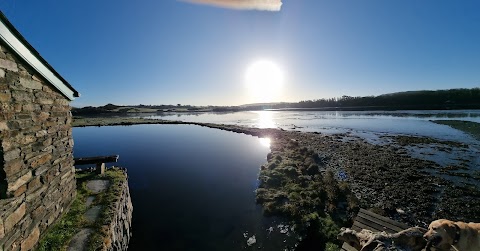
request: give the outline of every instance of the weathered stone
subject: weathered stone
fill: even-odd
[[[90,236],[93,231],[92,229],[83,229],[79,231],[72,239],[67,250],[68,251],[82,251],[87,250],[87,245],[89,236]]]
[[[22,111],[25,112],[31,112],[36,110],[35,106],[32,104],[24,104],[22,107]]]
[[[39,239],[40,233],[39,228],[37,227],[35,227],[31,233],[29,235],[21,244],[21,249],[22,251],[26,251],[30,250],[35,246]]]
[[[27,187],[29,191],[33,191],[42,185],[41,178],[41,177],[36,176],[38,177],[36,177],[30,181],[27,185]]]
[[[36,141],[36,137],[35,139],[34,135],[25,135],[19,143],[22,145],[26,145],[32,143]]]
[[[26,204],[24,203],[22,203],[13,213],[6,218],[4,224],[5,232],[9,232],[22,218],[25,214],[26,210]]]
[[[13,196],[17,197],[21,195],[26,192],[27,189],[27,185],[25,184],[21,186],[13,192]]]
[[[37,98],[37,102],[40,104],[45,105],[49,105],[53,104],[53,100],[52,99],[44,98]]]
[[[20,149],[16,148],[16,149],[11,150],[7,152],[5,152],[3,158],[5,162],[6,162],[16,159],[20,157],[20,151],[21,153]]]
[[[24,162],[20,159],[16,159],[6,163],[4,166],[4,170],[7,176],[8,177],[9,177],[19,172],[20,172],[21,169],[24,168]]]
[[[32,202],[34,200],[39,198],[39,197],[47,188],[46,186],[42,186],[42,187],[34,192],[27,195],[26,197],[26,201],[28,202]]]
[[[86,185],[87,189],[93,193],[99,193],[104,191],[109,187],[110,183],[108,180],[90,180],[92,181],[88,181]]]
[[[18,72],[18,68],[17,65],[14,61],[3,59],[0,58],[0,68],[15,72]]]
[[[36,137],[39,138],[43,137],[43,136],[47,135],[47,131],[45,130],[40,130],[42,131],[38,131],[36,134]]]
[[[6,122],[0,121],[0,132],[3,131],[8,130],[9,129]]]
[[[5,236],[5,231],[3,221],[4,220],[0,218],[0,239],[3,239]]]
[[[24,87],[28,89],[32,89],[41,90],[42,88],[42,84],[39,82],[32,79],[30,79],[20,78],[20,84]]]
[[[101,212],[102,208],[101,206],[97,205],[98,206],[94,206],[85,212],[84,216],[87,222],[91,223],[95,222],[98,218]]]
[[[0,69],[0,78],[4,78],[5,76],[5,70],[4,69]]]
[[[52,159],[52,155],[49,153],[45,153],[35,158],[30,165],[33,168],[35,168],[46,163],[50,160]]]
[[[9,102],[11,98],[12,97],[10,92],[0,92],[0,102]]]
[[[29,171],[28,172],[19,178],[14,182],[9,183],[8,185],[8,189],[6,189],[10,192],[13,192],[19,188],[21,186],[27,183],[32,177],[32,173],[33,172]]]
[[[35,220],[37,220],[43,218],[46,212],[45,208],[44,206],[40,206],[38,207],[34,210],[33,210],[31,214],[32,214],[32,218]]]
[[[15,101],[20,102],[30,102],[32,101],[32,97],[30,93],[23,91],[13,91],[12,93],[12,97]]]

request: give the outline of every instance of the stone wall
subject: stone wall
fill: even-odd
[[[131,230],[133,207],[129,191],[127,174],[125,174],[126,178],[118,185],[121,191],[119,196],[114,205],[113,210],[113,217],[108,227],[107,236],[107,240],[103,249],[107,251],[126,251],[128,248],[129,241],[132,234]]]
[[[76,193],[72,148],[73,144],[71,124],[72,120],[69,101],[25,63],[17,58],[4,43],[0,41],[0,147],[2,155],[0,169],[0,176],[4,175],[3,187],[0,192],[0,250],[30,250],[36,245],[40,236],[50,225],[56,221],[64,210],[68,208]]]

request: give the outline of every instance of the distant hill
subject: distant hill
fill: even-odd
[[[450,109],[480,109],[480,88],[462,89],[436,90],[410,91],[385,94],[374,96],[354,97],[345,95],[341,97],[326,99],[308,100],[292,103],[283,102],[273,103],[263,103],[249,104],[238,106],[200,106],[183,105],[179,104],[175,105],[145,105],[123,106],[108,104],[104,106],[94,107],[89,106],[81,108],[72,108],[73,115],[81,116],[104,115],[118,115],[132,113],[156,113],[175,112],[179,113],[186,112],[231,112],[272,109],[296,109],[341,110],[428,110],[437,109],[441,110]]]
[[[275,105],[271,108],[283,109],[281,108],[321,108],[343,110],[347,109],[362,110],[396,110],[439,109],[480,109],[480,88],[473,88],[471,89],[464,89],[434,90],[411,91],[385,94],[377,96],[367,96],[361,97],[343,96],[338,98],[311,100],[302,101],[297,103],[292,103]]]

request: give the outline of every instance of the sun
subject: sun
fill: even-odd
[[[245,76],[246,83],[247,87],[255,102],[271,102],[278,98],[281,92],[281,89],[283,85],[284,77],[283,71],[273,62],[268,60],[259,60],[252,63],[247,69]]]

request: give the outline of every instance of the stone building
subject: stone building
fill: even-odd
[[[47,63],[31,45],[26,41],[0,11],[0,250],[29,250],[35,247],[40,237],[50,225],[56,221],[63,211],[67,209],[75,197],[76,191],[72,149],[73,145],[71,124],[72,120],[70,101],[79,96],[78,92]]]

